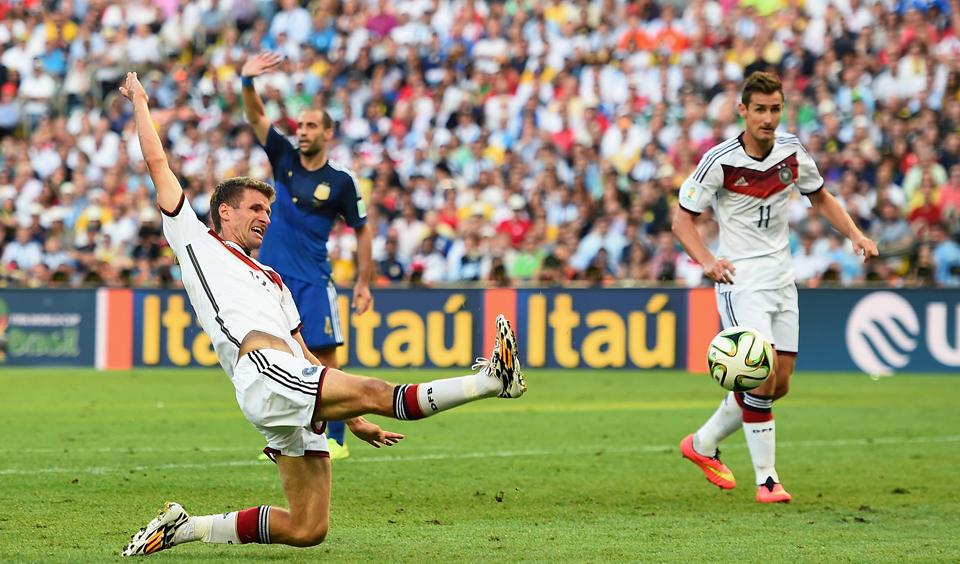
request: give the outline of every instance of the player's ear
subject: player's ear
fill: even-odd
[[[228,219],[232,213],[233,208],[226,203],[221,203],[218,208],[218,212],[221,218],[221,222],[226,219]]]
[[[739,103],[738,106],[738,111],[740,116],[745,119],[747,116],[747,107],[744,103]]]

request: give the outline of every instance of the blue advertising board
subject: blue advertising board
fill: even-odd
[[[362,316],[350,311],[349,322],[341,325],[349,328],[345,343],[349,354],[349,365],[363,367],[469,367],[477,356],[487,356],[481,350],[484,309],[484,291],[469,289],[379,289],[374,292],[374,303]],[[341,296],[340,310],[342,318],[348,309],[346,298]]]
[[[133,326],[134,330],[133,349],[133,366],[213,366],[218,364],[218,359],[208,336],[203,332],[185,291],[181,290],[135,290],[133,301]]]
[[[373,307],[362,315],[350,311],[348,295],[339,296],[341,326],[347,328],[341,361],[353,366],[368,367],[432,367],[469,366],[480,351],[481,316],[483,309],[483,290],[386,290],[376,290]],[[134,317],[133,362],[134,366],[215,366],[218,361],[209,338],[202,330],[185,292],[181,290],[136,290],[134,294],[133,313]]]
[[[797,360],[797,370],[860,371],[876,375],[888,375],[898,372],[955,372],[960,365],[960,342],[958,336],[960,325],[960,290],[936,289],[859,290],[847,289],[800,290],[800,353]]]
[[[93,366],[95,361],[95,350],[97,326],[96,290],[36,290],[2,289],[0,293],[0,365],[19,366]]]
[[[610,289],[573,290],[551,289],[517,290],[516,322],[519,342],[525,365],[532,367],[574,368],[684,368],[686,364],[687,330],[687,291],[682,289]]]

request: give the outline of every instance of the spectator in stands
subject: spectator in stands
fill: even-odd
[[[398,227],[397,258],[405,271],[426,237],[436,234],[434,251],[444,256],[447,279],[489,279],[495,257],[504,267],[499,284],[528,259],[523,250],[530,232],[543,250],[542,279],[568,278],[572,263],[581,277],[604,247],[609,271],[620,278],[657,278],[650,261],[668,222],[679,182],[705,151],[738,132],[736,109],[743,77],[758,68],[773,66],[783,79],[789,101],[783,130],[798,133],[827,182],[861,224],[892,238],[907,240],[904,254],[893,257],[903,275],[920,284],[919,254],[901,231],[903,217],[886,222],[887,201],[926,225],[945,220],[949,239],[960,226],[960,45],[946,8],[893,11],[857,0],[835,7],[819,3],[759,8],[693,0],[680,17],[663,1],[496,5],[433,1],[321,2],[316,7],[303,0],[162,3],[41,3],[32,11],[13,6],[0,26],[0,219],[9,232],[0,246],[13,244],[17,222],[34,224],[33,203],[40,206],[37,242],[57,237],[64,252],[78,254],[76,280],[176,283],[176,266],[152,249],[164,246],[162,235],[152,242],[140,210],[156,206],[130,125],[130,107],[114,95],[122,73],[132,64],[140,67],[155,105],[152,117],[172,152],[171,166],[186,188],[190,204],[204,217],[212,178],[248,174],[261,179],[271,177],[264,154],[252,141],[242,118],[236,62],[261,49],[275,49],[288,59],[276,73],[263,77],[267,116],[285,134],[294,130],[297,109],[307,104],[325,108],[338,124],[329,151],[341,162],[353,163],[368,209],[377,207],[381,220],[380,245],[386,241],[386,225]],[[587,254],[593,227],[605,217],[609,232],[624,236],[630,222],[637,226],[620,249],[603,245]],[[14,278],[36,281],[63,276],[62,272],[14,271]],[[806,232],[802,201],[792,207],[791,231]],[[51,235],[46,213],[55,206],[63,206],[62,225]],[[509,227],[510,250],[483,234]],[[922,196],[924,171],[933,177],[932,199]],[[115,262],[110,269],[92,259],[98,244],[102,254]],[[90,229],[89,206],[99,206],[101,221]],[[348,241],[340,245],[343,264],[353,260]],[[824,257],[830,245],[825,237],[812,248]],[[683,261],[673,263],[678,275],[690,284]],[[104,235],[109,235],[113,252],[104,254]],[[889,273],[872,267],[872,278]]]
[[[41,263],[43,256],[43,249],[42,245],[33,239],[32,229],[26,227],[19,227],[16,232],[16,238],[6,246],[3,253],[0,257],[0,263],[9,270],[17,270],[26,271]]]
[[[936,223],[930,226],[930,244],[932,248],[932,257],[935,270],[934,279],[938,286],[946,286],[955,287],[960,286],[960,244],[948,237],[949,230],[944,223]]]

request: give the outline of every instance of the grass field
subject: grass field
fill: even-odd
[[[724,492],[708,484],[698,469],[681,458],[676,444],[710,415],[724,392],[705,377],[672,372],[529,371],[529,393],[518,401],[487,400],[420,422],[377,421],[408,436],[398,447],[376,450],[351,440],[351,459],[335,462],[331,532],[323,545],[310,549],[253,545],[241,547],[188,544],[147,558],[159,562],[712,562],[800,563],[960,562],[960,409],[960,377],[901,376],[873,381],[863,376],[798,374],[790,397],[777,404],[779,476],[794,498],[792,505],[760,505],[754,500],[753,471],[741,433],[724,444],[724,459],[739,479],[738,489]],[[114,562],[121,547],[168,499],[180,501],[192,514],[206,514],[284,502],[274,465],[256,460],[263,440],[238,411],[228,379],[218,370],[143,370],[112,374],[83,370],[4,370],[0,371],[0,426],[3,430],[0,469],[0,562]],[[382,371],[374,374],[392,380],[410,381],[437,378],[442,372]]]

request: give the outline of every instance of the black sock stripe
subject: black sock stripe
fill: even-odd
[[[398,420],[407,420],[403,402],[403,396],[407,386],[405,385],[400,385],[395,388],[394,393],[394,413]]]
[[[765,396],[759,396],[745,391],[742,396],[744,409],[758,413],[770,413],[772,410],[772,398]]]
[[[270,506],[260,506],[258,509],[258,542],[261,544],[270,544],[269,522]]]

